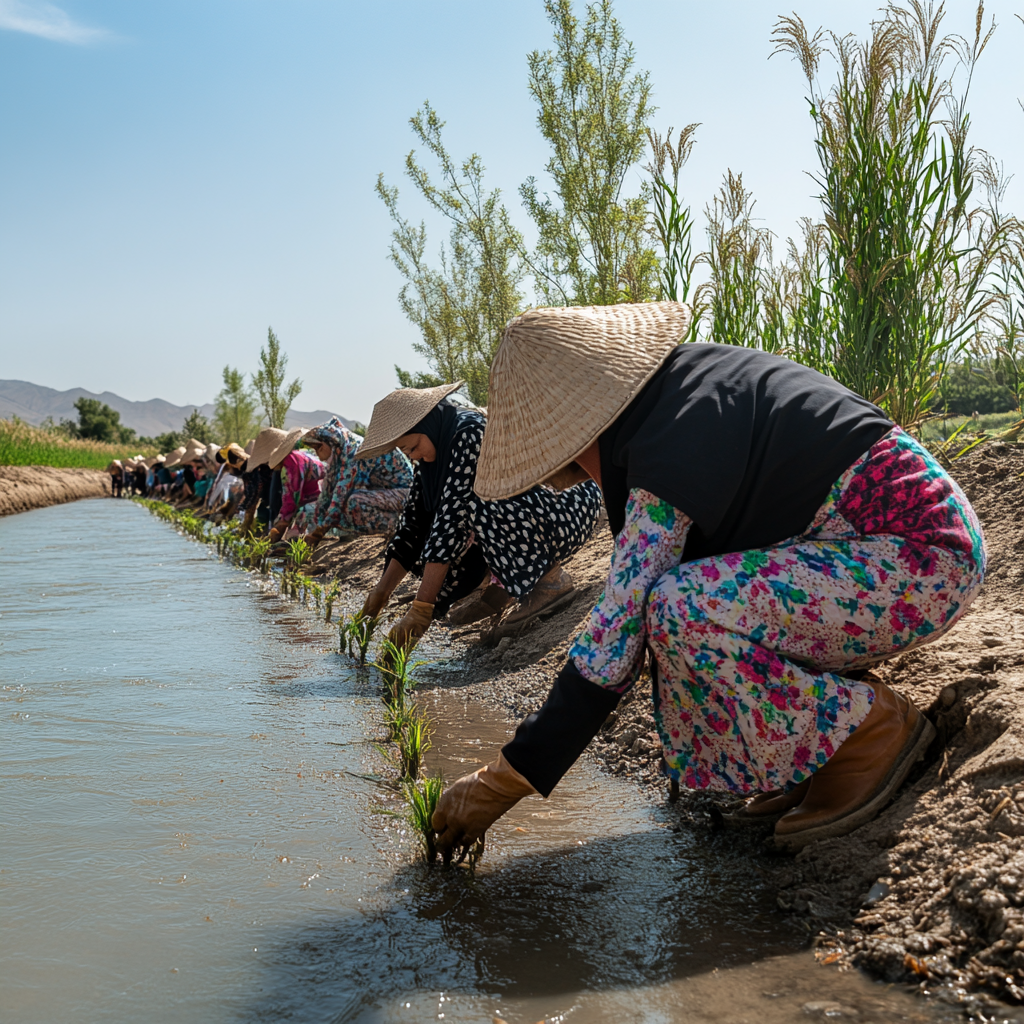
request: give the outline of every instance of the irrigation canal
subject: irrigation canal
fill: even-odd
[[[371,777],[382,768],[374,748],[379,706],[375,676],[338,655],[335,631],[127,501],[95,500],[0,518],[0,1019],[6,1022],[181,1021],[466,1022],[688,1022],[779,1024],[838,1015],[869,1021],[958,1019],[954,1013],[858,976],[817,966],[790,925],[784,924],[748,863],[707,857],[695,835],[670,831],[629,785],[581,764],[548,801],[527,800],[495,828],[476,876],[418,865],[414,840],[401,818],[373,812],[394,803]],[[453,687],[421,695],[437,729],[427,768],[453,778],[490,758],[507,733],[494,714]]]

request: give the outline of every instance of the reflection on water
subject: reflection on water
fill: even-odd
[[[495,829],[478,875],[425,869],[413,863],[413,841],[401,817],[372,812],[397,806],[387,791],[366,778],[379,769],[372,746],[378,700],[371,670],[356,671],[334,652],[335,634],[127,502],[91,501],[0,519],[0,777],[3,819],[0,847],[0,1019],[14,1021],[493,1021],[790,1021],[857,1012],[859,1020],[935,1019],[924,1003],[853,976],[816,967],[807,953],[792,954],[806,937],[782,923],[749,860],[729,855],[728,839],[673,831],[623,783],[579,766],[549,801],[526,800]],[[438,727],[428,766],[452,778],[491,758],[507,731],[458,690],[422,695]]]

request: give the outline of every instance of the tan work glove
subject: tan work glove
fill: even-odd
[[[500,752],[497,760],[470,774],[459,779],[444,791],[433,814],[431,823],[437,835],[435,845],[442,855],[445,864],[449,863],[456,848],[466,849],[483,835],[493,822],[515,805],[523,797],[537,793],[536,789],[506,761]]]
[[[388,638],[395,646],[411,650],[426,631],[433,618],[434,604],[420,601],[414,600],[405,614],[390,630]]]
[[[381,582],[369,591],[366,597],[362,608],[360,612],[360,617],[367,618],[377,618],[389,600],[390,594],[382,588]]]

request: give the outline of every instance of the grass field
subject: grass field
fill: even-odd
[[[114,459],[130,457],[140,453],[148,456],[156,454],[155,449],[103,444],[98,442],[70,440],[20,421],[0,420],[0,465],[41,465],[46,466],[103,469]]]

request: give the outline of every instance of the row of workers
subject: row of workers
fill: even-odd
[[[607,584],[542,706],[525,720],[494,761],[446,789],[434,817],[440,848],[450,855],[466,848],[523,796],[550,793],[649,662],[666,773],[682,785],[749,796],[737,821],[774,822],[776,842],[790,849],[849,832],[879,813],[932,742],[935,729],[910,701],[867,672],[872,665],[941,636],[963,615],[982,583],[985,557],[981,528],[967,498],[929,452],[869,401],[805,366],[752,349],[686,341],[691,311],[679,303],[532,309],[510,322],[491,369],[488,415],[452,400],[459,386],[397,390],[376,404],[365,438],[355,437],[336,419],[311,431],[264,431],[247,450],[230,445],[215,456],[244,481],[239,510],[249,521],[277,476],[285,493],[271,524],[274,539],[300,534],[314,544],[330,530],[390,533],[380,580],[366,598],[364,612],[377,615],[410,571],[421,579],[415,599],[392,631],[392,638],[412,645],[438,617],[460,613],[462,621],[503,612],[513,623],[559,606],[573,588],[562,565],[592,534],[604,504],[614,540]]]

